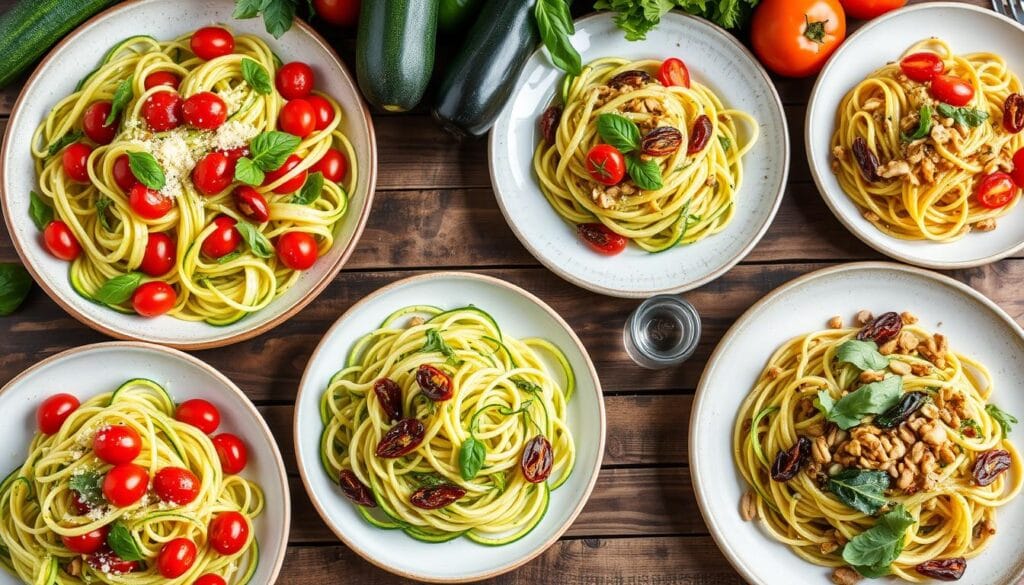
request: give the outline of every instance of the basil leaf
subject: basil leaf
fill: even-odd
[[[27,271],[22,265],[14,263],[0,263],[0,316],[8,316],[18,309],[27,297],[32,285],[32,280]]]
[[[440,353],[447,357],[446,364],[454,366],[461,365],[464,361],[457,358],[455,351],[451,346],[447,344],[436,329],[431,329],[426,332],[427,340],[423,347],[418,351],[428,353],[435,352]]]
[[[297,136],[277,131],[269,131],[257,135],[250,144],[251,160],[261,171],[273,171],[279,169],[300,144],[301,140]]]
[[[233,13],[233,18],[238,19],[248,19],[257,16],[264,0],[235,0],[235,7]]]
[[[572,45],[569,38],[575,31],[567,0],[537,0],[534,12],[540,35],[554,65],[572,75],[579,75],[582,70],[581,56]]]
[[[624,154],[631,152],[639,148],[641,138],[639,129],[633,121],[619,114],[606,113],[598,116],[597,123],[597,129],[602,141],[614,147]]]
[[[321,172],[316,172],[309,175],[305,183],[299,193],[292,198],[291,202],[295,204],[307,205],[315,201],[320,198],[323,189],[324,179]]]
[[[236,164],[235,175],[235,179],[246,184],[253,186],[261,185],[265,179],[265,173],[249,157],[243,157],[238,160]]]
[[[448,483],[445,478],[436,473],[425,473],[413,472],[412,475],[413,479],[422,487],[432,487],[446,484]]]
[[[629,175],[637,186],[643,190],[656,190],[663,187],[660,166],[653,160],[644,161],[634,156],[626,157],[626,169]]]
[[[145,558],[135,537],[129,529],[122,522],[116,522],[111,529],[107,537],[107,544],[115,554],[123,560],[128,561],[139,561]]]
[[[296,9],[296,5],[293,0],[263,0],[262,5],[263,18],[266,30],[270,34],[278,39],[282,36],[291,28],[294,18]]]
[[[242,255],[242,252],[238,250],[235,250],[219,258],[215,261],[219,264],[224,264],[238,258]]]
[[[984,111],[972,108],[951,106],[947,104],[939,104],[938,109],[939,115],[948,118],[952,118],[955,122],[972,128],[980,125],[989,118],[989,114]]]
[[[109,126],[115,122],[134,96],[132,85],[133,76],[130,76],[126,79],[121,81],[115,91],[113,98],[110,112],[104,123],[105,126]]]
[[[39,231],[43,231],[49,223],[53,221],[54,217],[54,213],[52,207],[43,200],[35,191],[30,191],[30,202],[29,215]]]
[[[1009,436],[1012,430],[1012,426],[1019,422],[1017,418],[1010,414],[1002,410],[994,404],[988,404],[985,408],[986,412],[996,420],[1000,425],[1004,438]]]
[[[254,226],[248,222],[240,221],[235,226],[242,236],[255,256],[263,258],[270,258],[273,254],[273,248],[266,236]]]
[[[928,136],[932,127],[932,108],[928,105],[922,105],[919,111],[919,117],[918,126],[914,132],[909,135],[901,133],[902,140],[906,142],[911,142]]]
[[[868,415],[883,413],[899,402],[902,392],[902,376],[891,376],[879,381],[864,385],[855,391],[843,397],[836,403],[827,390],[820,390],[815,404],[825,415],[828,420],[837,424],[840,428],[847,430],[860,424],[863,418]]]
[[[109,231],[111,230],[111,225],[107,214],[107,210],[113,202],[113,200],[101,194],[97,199],[95,205],[98,218],[103,228]]]
[[[472,480],[476,477],[483,466],[486,455],[486,445],[474,437],[470,436],[467,440],[462,443],[459,454],[460,472],[462,478],[468,481]]]
[[[241,69],[244,80],[257,92],[264,95],[269,95],[273,90],[268,72],[261,64],[250,58],[243,58],[241,65]]]
[[[846,505],[865,514],[873,515],[886,504],[885,491],[889,488],[890,478],[887,472],[879,470],[865,470],[854,468],[847,468],[828,478],[827,489]]]
[[[48,147],[48,156],[52,157],[69,145],[80,140],[83,136],[83,132],[76,130],[67,133]]]
[[[110,305],[119,305],[129,300],[142,281],[142,274],[138,272],[130,272],[107,280],[93,296],[96,301]]]
[[[166,184],[166,179],[163,171],[159,164],[152,154],[145,152],[128,152],[129,162],[130,168],[134,176],[147,187],[154,190],[161,190]]]
[[[105,504],[105,500],[103,495],[101,486],[104,476],[97,472],[93,471],[86,471],[79,473],[74,473],[70,478],[68,484],[69,488],[78,494],[80,500],[92,507],[96,507]]]
[[[718,139],[723,150],[728,151],[732,145],[732,141],[729,137],[725,135],[719,134]]]
[[[877,351],[877,344],[872,341],[864,341],[852,339],[840,345],[836,354],[838,361],[852,364],[861,370],[871,370],[876,371],[887,367],[890,360]]]
[[[897,559],[903,548],[906,529],[915,523],[914,519],[906,510],[901,503],[879,518],[875,525],[853,538],[845,545],[842,555],[844,561],[853,566],[862,574],[869,577],[876,577],[888,574],[890,565]]]
[[[498,491],[499,495],[504,493],[506,489],[506,475],[504,471],[500,471],[490,475],[491,480],[495,487]]]

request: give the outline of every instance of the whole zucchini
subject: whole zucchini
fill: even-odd
[[[361,3],[358,31],[356,65],[358,83],[366,99],[372,104],[390,112],[408,111],[419,103],[427,87],[433,70],[438,10],[438,0],[368,0]]]
[[[475,12],[481,0],[440,0],[439,5],[439,13],[438,20],[439,28],[442,32],[449,33],[458,32],[459,28],[466,24],[472,20],[471,14]]]
[[[443,77],[433,111],[434,118],[448,131],[459,137],[483,135],[488,131],[508,99],[524,64],[539,43],[539,37],[533,16],[534,0],[486,0],[462,47]]]

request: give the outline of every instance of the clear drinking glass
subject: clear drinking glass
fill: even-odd
[[[676,295],[658,295],[648,299],[638,306],[626,321],[623,334],[625,348],[629,356],[637,365],[649,369],[663,369],[681,364],[693,354],[698,344],[701,334],[701,323],[699,315],[693,305]]]

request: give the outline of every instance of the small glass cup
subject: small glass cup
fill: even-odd
[[[649,369],[662,369],[679,365],[692,356],[698,344],[701,334],[701,324],[700,317],[693,305],[676,295],[659,295],[647,299],[634,310],[625,323],[623,335],[626,352],[637,365]]]

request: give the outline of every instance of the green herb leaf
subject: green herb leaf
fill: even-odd
[[[593,7],[597,10],[612,10],[616,12],[615,22],[626,34],[626,38],[632,41],[645,39],[647,33],[658,25],[662,16],[674,7],[707,19],[727,29],[740,28],[746,21],[760,0],[598,0]]]
[[[842,555],[844,561],[853,566],[862,574],[869,577],[876,577],[888,574],[890,565],[896,560],[903,549],[906,529],[915,523],[914,519],[906,510],[901,503],[880,517],[875,525],[853,538],[845,545]]]
[[[572,75],[579,75],[582,70],[581,56],[572,45],[569,38],[575,31],[567,0],[537,0],[534,12],[541,38],[555,66]]]
[[[134,96],[132,85],[133,80],[133,76],[129,76],[128,78],[120,82],[115,91],[113,98],[110,112],[104,123],[105,126],[110,126],[117,120],[119,115],[123,112]]]
[[[511,379],[518,389],[530,393],[535,394],[543,391],[542,387],[536,384],[521,378],[516,377]]]
[[[718,139],[723,150],[727,151],[731,148],[732,144],[732,140],[727,136],[722,134],[718,134]]]
[[[272,257],[274,252],[273,247],[264,234],[251,224],[244,221],[239,221],[235,227],[240,233],[255,256],[262,258],[268,258]]]
[[[925,137],[929,135],[933,124],[932,117],[932,108],[928,105],[924,105],[920,107],[918,125],[915,131],[911,134],[900,133],[902,140],[906,142],[911,142]]]
[[[1004,438],[1008,437],[1012,430],[1013,425],[1019,423],[1018,419],[1009,413],[1004,411],[994,404],[988,404],[985,408],[986,412],[996,420],[1000,425]]]
[[[268,33],[278,39],[286,33],[291,27],[295,16],[296,6],[294,0],[263,0],[262,10],[265,27]]]
[[[107,537],[107,544],[115,554],[125,561],[141,561],[145,558],[135,537],[131,531],[122,522],[116,522],[111,529]]]
[[[459,455],[460,473],[463,479],[468,481],[474,479],[479,473],[484,463],[486,455],[486,447],[483,442],[471,436],[461,444]]]
[[[97,216],[103,228],[109,231],[112,229],[110,221],[106,210],[113,204],[113,200],[104,195],[100,195],[97,199],[95,204]]]
[[[981,426],[977,421],[972,418],[966,418],[961,420],[961,422],[959,430],[962,435],[965,430],[969,428],[975,431],[976,435],[980,435],[981,431]]]
[[[628,156],[626,159],[626,168],[629,175],[637,186],[643,190],[656,190],[663,187],[660,167],[657,162],[650,160],[644,161],[634,156]]]
[[[239,250],[235,250],[217,259],[216,262],[219,264],[224,264],[240,257],[243,253]]]
[[[291,202],[300,205],[307,205],[319,199],[323,190],[324,179],[321,172],[316,172],[309,175],[307,180],[298,194],[293,197]]]
[[[265,0],[235,0],[235,6],[233,14],[233,18],[238,19],[247,19],[252,18],[258,15],[264,1]]]
[[[506,481],[507,481],[505,471],[500,471],[489,475],[492,481],[499,494],[503,494],[507,488]]]
[[[977,127],[990,117],[987,112],[973,108],[951,106],[947,104],[940,104],[937,109],[940,116],[953,119],[957,123],[970,127]]]
[[[101,486],[104,478],[103,474],[93,471],[83,471],[85,472],[72,474],[68,482],[69,488],[78,494],[80,500],[93,507],[97,507],[105,504],[105,499],[103,495]]]
[[[107,280],[93,296],[96,301],[110,305],[119,305],[129,300],[141,283],[143,274],[136,272],[130,272]]]
[[[872,341],[863,341],[855,339],[850,339],[839,346],[836,356],[839,362],[848,363],[852,364],[861,370],[870,370],[874,371],[881,370],[887,367],[890,360],[877,351],[878,347],[876,343]]]
[[[624,154],[631,152],[639,148],[641,138],[638,126],[631,120],[619,114],[608,113],[597,116],[597,129],[602,141],[614,147]]]
[[[22,265],[14,263],[0,263],[0,316],[8,316],[18,309],[27,297],[32,285],[32,280],[27,271]]]
[[[29,215],[39,231],[43,231],[49,223],[53,221],[54,217],[54,212],[51,206],[44,201],[41,196],[34,191],[30,192],[30,202]]]
[[[412,478],[422,487],[432,487],[449,483],[445,478],[436,473],[428,473],[412,472]]]
[[[269,131],[257,135],[250,143],[251,160],[262,171],[273,171],[279,169],[296,149],[301,141],[299,137],[279,131]]]
[[[271,94],[273,89],[268,72],[261,64],[250,58],[243,58],[241,62],[241,69],[244,80],[258,93],[265,95]]]
[[[888,502],[885,497],[885,490],[889,488],[890,478],[887,472],[878,470],[866,470],[854,468],[847,468],[828,478],[828,490],[847,506],[866,514],[873,515]]]
[[[130,168],[134,176],[143,184],[147,187],[154,190],[161,190],[166,184],[166,178],[162,169],[153,155],[146,152],[128,152],[129,162]]]
[[[427,341],[419,351],[426,353],[437,352],[442,354],[447,357],[446,365],[457,366],[462,364],[463,360],[458,359],[455,350],[447,343],[436,329],[431,329],[426,332]]]
[[[69,145],[78,141],[83,137],[83,132],[76,130],[67,133],[48,147],[48,156],[52,157]]]
[[[265,179],[265,174],[249,157],[243,157],[238,160],[236,164],[235,175],[235,179],[246,184],[253,186],[261,185]]]
[[[843,397],[836,403],[827,390],[820,390],[815,404],[825,415],[828,420],[834,422],[841,428],[846,430],[861,424],[862,419],[868,415],[883,413],[893,406],[899,401],[902,394],[902,376],[891,376],[879,381],[864,385],[855,391]]]

